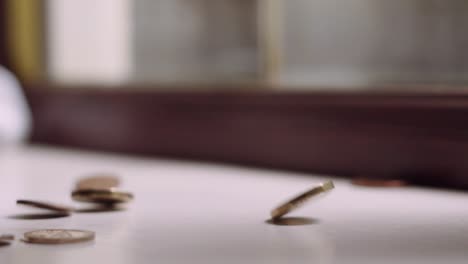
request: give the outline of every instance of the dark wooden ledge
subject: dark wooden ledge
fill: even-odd
[[[195,91],[157,92],[135,87],[124,89],[94,89],[90,87],[72,88],[36,87],[42,85],[31,85],[25,90],[34,114],[34,132],[31,141],[57,145],[120,152],[222,162],[330,174],[346,177],[360,176],[382,178],[400,178],[423,184],[468,189],[468,96],[462,93],[442,94],[356,92],[352,93],[323,93],[250,91],[232,92]]]

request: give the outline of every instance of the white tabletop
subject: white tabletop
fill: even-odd
[[[26,147],[0,150],[0,233],[14,233],[18,240],[8,247],[0,247],[0,263],[20,264],[25,263],[45,264],[122,263],[357,263],[468,263],[468,194],[419,188],[375,189],[353,186],[343,180],[335,180],[336,189],[321,199],[311,201],[292,215],[297,216],[312,217],[318,221],[312,225],[292,226],[278,226],[265,223],[272,208],[286,199],[328,178],[321,176],[296,173],[243,168],[231,166],[132,157],[40,147]],[[70,199],[70,192],[75,181],[81,176],[97,172],[112,172],[121,175],[124,189],[133,192],[136,198],[125,211],[102,213],[83,213],[64,218],[33,220],[13,219],[14,215],[28,212],[26,208],[16,206],[15,201],[21,198],[45,200],[79,206]],[[66,228],[91,230],[96,232],[96,241],[79,244],[49,246],[28,244],[18,241],[24,232],[43,228]]]

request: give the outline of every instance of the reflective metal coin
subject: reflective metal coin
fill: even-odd
[[[17,204],[22,205],[24,205],[37,208],[49,210],[62,213],[71,213],[74,209],[70,207],[54,204],[47,202],[28,200],[17,200]]]
[[[118,177],[110,175],[106,175],[102,174],[103,175],[98,175],[90,177],[84,178],[78,181],[76,185],[76,189],[106,189],[115,188],[119,186],[120,185],[120,181]]]
[[[76,201],[94,203],[108,204],[125,203],[130,201],[134,198],[133,194],[126,192],[120,191],[113,189],[102,190],[88,189],[80,189],[72,192],[72,199]]]
[[[319,185],[319,186],[315,187],[308,191],[299,195],[292,199],[279,206],[271,211],[271,215],[272,219],[277,219],[285,215],[295,209],[301,206],[304,202],[313,197],[326,192],[334,188],[334,185],[332,181],[328,181]]]
[[[352,180],[352,184],[355,185],[369,187],[384,187],[382,188],[389,187],[399,187],[406,186],[408,183],[402,180],[394,179],[378,179],[360,178],[356,178]]]
[[[54,229],[47,229],[45,230],[39,230],[28,232],[24,234],[25,242],[31,243],[42,244],[59,244],[72,243],[83,242],[87,241],[94,240],[95,236],[95,233],[90,231],[78,230]]]

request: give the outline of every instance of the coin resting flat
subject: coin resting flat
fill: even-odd
[[[282,204],[276,208],[271,211],[271,215],[272,219],[277,219],[285,215],[295,209],[301,206],[304,202],[313,197],[331,190],[335,187],[332,181],[328,181],[317,186],[306,192],[301,194],[286,202]]]
[[[133,194],[126,192],[120,191],[113,189],[100,190],[92,189],[80,189],[72,192],[72,199],[76,201],[94,203],[112,204],[119,203],[124,203],[133,200]]]
[[[42,244],[59,244],[72,243],[83,242],[87,241],[94,240],[95,236],[95,233],[91,231],[77,230],[55,229],[46,229],[44,230],[39,230],[28,232],[24,234],[25,242],[31,243]]]

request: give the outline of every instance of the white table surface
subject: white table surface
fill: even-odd
[[[20,264],[25,263],[45,264],[124,263],[334,263],[468,263],[468,193],[443,191],[419,188],[377,189],[352,186],[345,180],[335,180],[336,189],[321,199],[309,203],[292,215],[316,218],[317,223],[300,226],[278,226],[265,223],[271,208],[288,198],[328,178],[323,176],[245,168],[212,164],[132,157],[40,147],[30,147],[1,149],[0,154],[0,233],[14,233],[17,239],[12,246],[0,248],[0,263]],[[20,198],[45,200],[80,206],[70,199],[70,192],[75,181],[81,176],[97,172],[112,172],[121,175],[124,189],[134,192],[136,198],[125,211],[102,213],[84,213],[65,218],[38,220],[11,219],[12,215],[31,212],[24,207],[15,206],[15,201]],[[27,244],[19,241],[24,232],[43,228],[66,228],[91,230],[96,232],[96,241],[79,244],[51,246]]]

